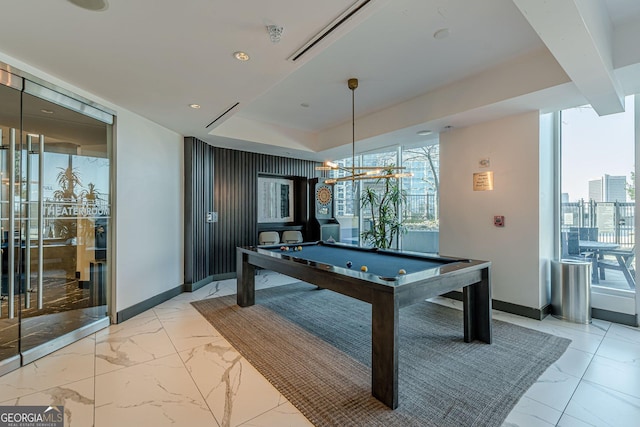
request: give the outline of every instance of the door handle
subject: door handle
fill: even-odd
[[[9,180],[9,195],[8,206],[9,226],[7,242],[8,258],[8,318],[13,319],[15,315],[14,299],[15,273],[15,208],[14,204],[15,200],[15,156],[16,128],[11,128],[10,133],[8,158]]]
[[[43,309],[43,304],[43,245],[44,223],[43,179],[44,175],[44,147],[45,139],[44,135],[39,135],[38,158],[38,219],[37,217],[38,225],[38,286],[37,301],[38,309]]]

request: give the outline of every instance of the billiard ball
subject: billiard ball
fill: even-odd
[[[297,249],[298,251],[302,251],[303,247],[302,249],[302,246],[298,246]]]
[[[348,267],[346,268],[350,268],[352,267],[352,263],[351,261],[347,261],[346,266]]]
[[[285,251],[286,249],[286,247],[285,246],[281,246],[280,249],[281,251]]]
[[[406,270],[402,269],[400,269],[399,272],[400,275],[402,275],[406,274]]]
[[[361,266],[361,271],[366,272],[368,271],[368,267],[366,265],[362,265],[364,266]]]

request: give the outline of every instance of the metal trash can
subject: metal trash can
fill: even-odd
[[[551,260],[551,307],[553,316],[565,320],[572,322],[586,324],[591,323],[591,288],[592,266],[591,262],[585,261],[563,259],[559,261],[555,260]]]

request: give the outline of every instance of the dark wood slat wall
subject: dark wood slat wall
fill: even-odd
[[[257,245],[258,237],[257,210],[257,184],[258,176],[262,174],[286,177],[297,177],[314,178],[317,173],[315,169],[318,163],[311,161],[219,148],[214,148],[215,155],[214,166],[214,203],[215,209],[218,213],[218,222],[216,226],[216,236],[214,246],[214,274],[219,275],[235,272],[236,246]],[[306,211],[305,216],[302,220],[306,222]],[[304,201],[305,207],[308,201]]]
[[[214,158],[213,147],[194,138],[185,138],[185,259],[185,276],[184,283],[187,290],[193,290],[193,286],[208,279],[211,275],[211,270],[213,263],[214,224],[205,222],[207,213],[213,211],[213,178]]]
[[[187,137],[185,142],[185,286],[187,290],[196,289],[202,282],[206,283],[213,277],[232,277],[235,273],[235,247],[257,244],[258,233],[257,214],[257,179],[260,174],[288,177],[301,177],[312,178],[316,176],[316,162],[214,147],[192,137]],[[208,211],[218,212],[218,222],[210,224],[206,222],[206,215]],[[298,206],[307,206],[305,200]]]

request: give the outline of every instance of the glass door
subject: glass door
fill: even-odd
[[[22,85],[0,85],[0,129],[3,133],[0,154],[0,171],[2,175],[1,210],[2,244],[2,295],[0,321],[0,374],[35,360],[108,324],[108,232],[110,220],[110,122],[86,114],[87,110],[102,118],[98,110],[28,80],[23,80]]]
[[[24,364],[43,356],[43,345],[55,339],[63,338],[70,342],[76,340],[74,332],[107,317],[107,236],[110,213],[109,186],[110,177],[108,137],[109,125],[93,118],[27,93],[23,93],[23,136],[20,153],[22,172],[21,193],[20,232],[24,242],[21,258],[22,280],[25,291],[21,315],[21,353]]]
[[[15,167],[16,159],[15,154],[20,142],[21,102],[22,81],[14,82],[6,75],[0,74],[3,85],[0,85],[0,208],[0,240],[1,244],[0,271],[0,374],[20,366],[19,347],[19,318],[21,303],[21,290],[15,269],[17,255],[14,243],[16,231],[16,221],[15,196],[16,180]]]

